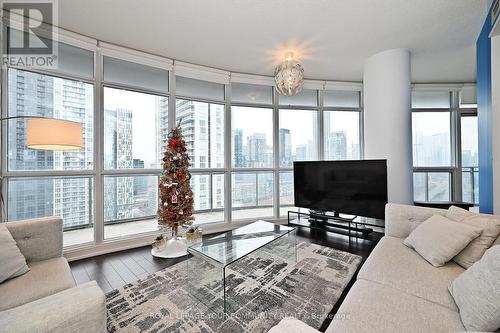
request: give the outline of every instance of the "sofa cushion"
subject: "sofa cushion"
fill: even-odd
[[[486,250],[490,247],[500,234],[500,218],[492,215],[484,215],[478,214],[453,206],[448,209],[447,216],[448,218],[474,227],[478,227],[482,229],[481,234],[475,239],[457,255],[452,260],[465,268],[471,267],[476,261],[480,260]]]
[[[338,319],[334,319],[325,333],[376,332],[448,332],[465,331],[460,319],[459,313],[442,306],[377,283],[358,279],[351,289],[337,312]]]
[[[482,259],[477,262],[469,269],[462,274],[450,285],[449,290],[458,306],[462,322],[469,331],[484,331],[486,332],[495,331],[500,328],[500,246],[495,246],[486,251]]]
[[[21,221],[17,221],[6,223],[6,225],[16,242],[21,252],[25,257],[28,264],[35,261],[41,261],[58,257],[62,257],[63,251],[63,220],[59,217],[43,217]]]
[[[321,332],[311,327],[305,323],[295,318],[291,317],[286,317],[281,320],[278,324],[270,329],[267,333],[319,333]]]
[[[448,210],[423,207],[412,206],[390,203],[386,205],[385,214],[385,235],[394,237],[403,238],[407,237],[418,225],[432,216],[437,214],[445,216]]]
[[[29,265],[30,271],[23,275],[0,284],[0,311],[15,307],[44,297],[75,286],[75,282],[72,275],[70,268],[67,261],[64,257],[60,257],[43,261],[34,262]]]
[[[388,236],[384,236],[379,242],[360,270],[358,275],[358,279],[373,281],[430,301],[441,305],[458,312],[458,310],[453,300],[447,289],[451,282],[455,280],[464,270],[462,267],[452,261],[438,268],[431,265],[417,253],[403,244],[402,239]]]
[[[17,246],[15,241],[9,231],[2,222],[0,225],[0,283],[24,274],[29,271],[26,261],[24,257]]]
[[[80,285],[76,287],[67,289],[57,293],[20,306],[0,312],[0,320],[2,332],[31,333],[102,333],[106,332],[106,316],[105,295],[94,280]]]
[[[430,218],[421,224],[404,240],[404,244],[414,249],[424,258],[434,266],[439,267],[449,261],[464,249],[470,242],[481,234],[483,229],[454,221],[440,215],[435,215]]]

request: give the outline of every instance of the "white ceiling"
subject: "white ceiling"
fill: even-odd
[[[488,0],[126,0],[59,0],[59,26],[104,41],[179,60],[236,72],[271,75],[276,64],[288,50],[292,50],[300,57],[308,78],[317,79],[362,81],[363,60],[377,52],[393,48],[409,48],[412,52],[412,74],[414,82],[475,82],[475,43],[486,14]]]

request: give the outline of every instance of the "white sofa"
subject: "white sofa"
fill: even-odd
[[[68,262],[63,256],[63,234],[62,219],[54,217],[14,222],[10,222],[5,224],[27,261],[30,270],[25,274],[7,281],[0,284],[0,332],[31,332],[44,333],[75,332],[93,333],[106,331],[105,295],[94,280],[76,287]]]
[[[435,214],[446,215],[446,210],[391,204],[386,205],[386,218],[385,235],[376,246],[358,273],[357,279],[337,312],[339,318],[333,319],[326,333],[375,332],[449,332],[465,331],[460,318],[457,306],[447,289],[451,282],[465,270],[452,261],[442,267],[436,268],[423,259],[417,252],[405,246],[402,242],[410,233],[412,222],[424,221]],[[287,318],[271,329],[270,333],[286,332],[317,333],[318,331],[295,319]],[[494,245],[500,244],[499,236]],[[488,217],[500,219],[497,215]]]

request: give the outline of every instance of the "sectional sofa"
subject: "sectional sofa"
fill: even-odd
[[[62,219],[57,217],[49,217],[37,219],[7,223],[6,226],[16,242],[19,249],[24,256],[30,269],[27,273],[0,284],[0,331],[5,332],[69,333],[74,332],[88,333],[106,332],[105,295],[95,281],[76,286],[68,262],[63,256],[63,232]]]
[[[358,273],[357,279],[339,309],[336,317],[327,329],[326,333],[392,332],[450,332],[465,331],[456,305],[447,288],[465,269],[452,261],[439,268],[432,266],[416,252],[403,244],[403,240],[410,234],[413,224],[424,221],[435,214],[446,215],[446,210],[392,204],[387,204],[386,209],[386,222],[385,235],[379,242]],[[307,333],[319,332],[296,319],[286,318],[268,332],[273,333],[292,333],[296,332]],[[500,236],[493,245],[500,245]],[[487,216],[493,219],[500,219],[498,216]]]

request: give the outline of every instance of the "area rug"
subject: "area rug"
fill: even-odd
[[[301,320],[314,328],[319,328],[332,309],[363,259],[359,256],[306,242],[297,245],[297,261],[289,263],[261,250],[241,259],[228,268],[226,275],[227,298],[231,300],[231,312],[225,317],[221,308],[204,305],[216,304],[220,302],[204,302],[192,296],[193,291],[187,282],[187,261],[179,263],[107,294],[106,304],[107,308],[108,332],[198,332],[203,333],[220,332],[266,332],[283,318],[292,316]],[[204,294],[215,300],[223,297],[217,285],[203,284],[196,287],[196,294]]]

